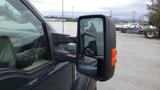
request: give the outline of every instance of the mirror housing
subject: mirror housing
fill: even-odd
[[[86,16],[82,16],[78,18],[78,23],[77,42],[77,71],[92,78],[96,80],[103,81],[109,80],[114,74],[115,68],[117,51],[116,50],[116,31],[115,26],[111,21],[109,17],[102,15],[88,15]]]

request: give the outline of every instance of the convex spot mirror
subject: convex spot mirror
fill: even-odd
[[[109,79],[113,76],[115,67],[116,59],[116,31],[114,25],[108,17],[103,15],[90,15],[86,16],[83,16],[79,17],[78,22],[78,32],[77,37],[78,35],[77,52],[77,60],[78,58],[77,65],[77,69],[79,72],[92,78],[101,81],[105,81]]]

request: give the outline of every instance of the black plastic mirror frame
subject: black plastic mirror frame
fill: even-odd
[[[103,19],[103,23],[104,27],[103,25],[104,29],[103,27],[104,33],[104,61],[100,61],[99,59],[97,66],[97,76],[95,77],[88,75],[87,76],[92,78],[96,80],[103,81],[105,81],[109,79],[113,76],[114,72],[115,66],[112,66],[111,62],[112,56],[112,49],[116,48],[116,31],[113,24],[110,19],[106,16],[102,15],[88,15],[86,16],[82,16],[78,18],[78,24],[77,39],[78,39],[77,46],[77,70],[79,73],[79,69],[78,60],[80,59],[79,57],[80,49],[79,51],[80,47],[80,23],[81,19],[94,18],[99,18]]]

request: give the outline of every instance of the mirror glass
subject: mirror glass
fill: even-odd
[[[97,68],[98,60],[104,60],[104,32],[103,34],[104,30],[103,19],[99,18],[84,18],[86,19],[82,19],[81,18],[79,27],[80,31],[80,54],[79,67],[79,71],[85,74],[92,76],[97,76]]]

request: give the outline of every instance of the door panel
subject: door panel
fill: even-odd
[[[26,73],[26,72],[21,71],[13,69],[3,70],[0,71],[0,90],[71,90],[74,79],[73,72],[74,68],[73,64],[71,64],[67,62],[63,63],[60,63],[55,66],[53,63],[51,63],[47,65],[45,65],[38,69],[34,71]]]
[[[52,70],[55,68],[53,66],[55,65],[52,63],[48,63],[44,65],[41,65],[43,66],[37,68],[36,70],[28,72],[20,70],[7,68],[6,69],[2,69],[1,67],[0,72],[0,90],[27,90],[32,87],[45,78],[47,78],[43,76],[45,76]],[[36,78],[36,82],[35,80]]]
[[[74,90],[97,90],[96,84],[96,80],[90,78],[82,74],[78,73],[77,74],[76,85],[76,89]]]
[[[73,76],[74,68],[73,64],[66,62],[65,63],[61,63],[57,65],[55,69],[49,73],[51,75],[46,79],[41,82],[41,83],[31,89],[32,90],[71,90],[72,86],[72,83],[74,79],[73,77],[75,76]]]

